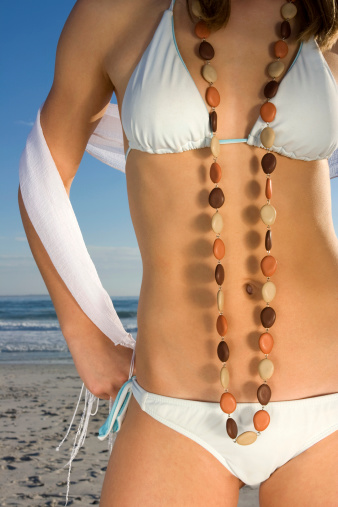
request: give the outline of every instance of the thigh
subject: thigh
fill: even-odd
[[[216,507],[237,507],[239,495],[239,480],[228,471],[216,458],[200,445],[183,435],[161,423],[142,410],[135,398],[131,396],[126,415],[113,447],[104,480],[101,496],[100,507],[182,507],[182,505],[198,507],[209,505]]]
[[[305,451],[289,461],[279,468],[265,481],[260,485],[260,507],[285,507],[286,504],[289,507],[337,507],[338,503],[338,430],[318,442]]]

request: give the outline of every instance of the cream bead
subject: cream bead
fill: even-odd
[[[267,126],[262,130],[260,135],[260,139],[264,147],[269,148],[274,144],[275,138],[275,134],[274,130],[270,127]]]
[[[276,294],[276,287],[274,283],[270,281],[269,281],[265,283],[262,288],[262,296],[265,302],[271,302],[274,298]]]
[[[264,224],[269,225],[270,225],[274,224],[276,217],[276,210],[273,206],[269,204],[265,204],[261,209],[260,212],[261,218]]]
[[[202,17],[202,13],[200,3],[198,0],[192,0],[191,9],[192,13],[197,17]]]
[[[225,365],[223,366],[220,372],[220,380],[221,384],[224,389],[227,389],[229,384],[229,372]]]
[[[216,159],[219,156],[220,152],[220,144],[218,138],[215,136],[213,136],[211,140],[211,144],[210,146],[212,154]]]
[[[257,438],[257,433],[252,431],[248,431],[241,434],[237,437],[236,442],[237,443],[241,445],[247,445],[251,444],[255,442]]]
[[[217,212],[213,215],[212,219],[211,224],[213,230],[216,234],[220,234],[223,228],[223,219],[220,213],[218,212]]]
[[[259,374],[262,379],[264,380],[268,380],[272,375],[274,371],[274,367],[273,363],[270,359],[266,358],[259,362],[258,369]]]
[[[210,64],[205,64],[202,68],[202,75],[205,80],[210,83],[215,83],[215,82],[217,79],[217,73],[214,67]]]
[[[268,73],[270,77],[275,78],[279,77],[283,72],[285,67],[285,65],[282,61],[278,60],[279,61],[275,61],[269,64],[268,69]]]
[[[295,3],[288,3],[290,2],[283,4],[281,8],[281,14],[284,19],[291,19],[295,17],[297,13],[297,7],[293,4]]]
[[[224,294],[222,290],[218,290],[217,295],[217,302],[218,310],[221,312],[223,312],[224,306]]]

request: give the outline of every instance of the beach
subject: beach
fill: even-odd
[[[59,451],[54,450],[67,432],[78,398],[82,383],[73,364],[9,364],[1,363],[0,368],[1,396],[0,425],[0,505],[33,507],[38,506],[65,506],[68,467],[62,468],[68,461],[75,434],[75,425]],[[109,456],[108,447],[108,439],[99,442],[96,433],[108,415],[108,401],[101,399],[98,411],[90,420],[86,441],[72,464],[68,505],[77,505],[82,506],[99,505],[100,493]],[[240,500],[237,507],[258,507],[258,491],[245,487],[240,490]],[[75,420],[76,426],[80,419],[84,402],[84,394]]]

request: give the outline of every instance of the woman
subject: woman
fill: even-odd
[[[209,223],[215,211],[207,202],[213,186],[208,170],[215,157],[222,170],[220,185],[225,195],[225,205],[219,208],[225,222],[221,235],[225,245],[223,294],[230,358],[226,364],[230,374],[229,391],[237,400],[238,425],[246,421],[241,431],[251,430],[245,410],[252,416],[257,411],[257,387],[263,382],[257,368],[264,356],[257,342],[261,334],[262,287],[266,281],[258,265],[264,255],[264,227],[258,215],[265,202],[263,183],[267,180],[259,162],[267,151],[252,137],[264,98],[263,88],[270,79],[267,67],[274,57],[274,42],[280,38],[281,0],[232,1],[219,1],[200,1],[201,16],[214,16],[216,29],[207,38],[215,49],[216,86],[219,94],[217,139],[229,140],[214,158],[207,142],[198,143],[194,134],[199,125],[188,120],[200,113],[208,84],[201,74],[202,59],[198,55],[199,41],[193,30],[199,18],[189,12],[185,1],[78,0],[62,32],[57,50],[54,83],[41,111],[41,128],[68,195],[87,143],[104,114],[114,91],[124,129],[127,186],[130,210],[143,261],[143,277],[138,309],[138,332],[135,352],[137,377],[122,426],[116,438],[103,485],[100,506],[236,505],[242,485],[260,485],[260,506],[335,504],[337,496],[338,434],[337,312],[338,242],[332,223],[328,155],[338,148],[337,101],[338,61],[337,51],[338,25],[337,2],[330,0],[296,0],[297,15],[290,20],[291,34],[287,39],[288,52],[283,59],[287,78],[279,90],[277,115],[287,114],[284,130],[299,151],[282,153],[277,142],[272,149],[278,165],[272,175],[274,193],[271,202],[279,214],[273,229],[273,253],[279,265],[271,278],[278,290],[273,305],[278,315],[271,332],[275,342],[270,356],[276,370],[268,381],[272,395],[265,409],[271,413],[271,423],[251,445],[234,445],[225,428],[227,416],[219,407],[222,387],[218,377],[222,365],[216,351],[219,340],[215,325],[219,311],[214,273],[217,262],[213,253],[214,233]],[[99,398],[114,398],[128,375],[132,352],[121,345],[115,346],[79,307],[52,263],[27,214],[19,192],[20,209],[32,252],[43,276],[78,371],[87,388]],[[313,40],[318,35],[323,54]],[[303,42],[296,36],[303,30]]]

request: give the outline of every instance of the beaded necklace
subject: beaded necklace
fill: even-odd
[[[224,269],[221,261],[225,254],[225,245],[220,236],[223,226],[223,220],[219,210],[224,203],[224,193],[218,185],[221,179],[222,171],[221,166],[216,162],[220,152],[220,143],[216,136],[217,128],[217,114],[215,108],[220,104],[220,95],[218,91],[213,85],[217,79],[217,73],[215,69],[210,63],[215,54],[214,49],[206,40],[210,35],[210,31],[203,17],[199,1],[192,0],[191,11],[199,20],[195,26],[195,34],[201,41],[199,47],[199,55],[204,61],[202,68],[202,75],[209,85],[206,91],[206,102],[212,108],[209,114],[210,128],[213,133],[210,146],[213,162],[210,168],[210,179],[215,185],[209,195],[209,204],[216,211],[211,220],[211,226],[216,235],[213,245],[213,255],[218,261],[215,270],[215,279],[218,286],[217,297],[217,306],[219,313],[216,323],[216,329],[221,338],[217,348],[217,356],[223,364],[220,373],[220,381],[224,391],[221,396],[220,407],[228,416],[226,427],[228,435],[237,443],[241,445],[248,445],[254,443],[263,430],[267,428],[270,422],[270,414],[264,409],[271,399],[271,390],[267,383],[274,371],[274,364],[268,357],[273,347],[274,341],[269,331],[276,319],[276,312],[270,305],[276,294],[276,285],[269,279],[275,272],[277,265],[277,261],[270,253],[272,246],[271,226],[276,220],[276,209],[269,203],[272,196],[272,183],[271,176],[276,166],[276,156],[269,150],[274,143],[276,133],[268,124],[274,120],[276,113],[276,107],[269,100],[276,95],[280,83],[275,80],[284,72],[285,64],[279,60],[288,54],[288,46],[285,41],[291,34],[290,20],[296,16],[297,10],[293,0],[288,0],[281,8],[281,15],[283,19],[280,29],[281,39],[274,43],[274,53],[277,60],[268,65],[268,73],[272,80],[267,83],[264,89],[264,95],[267,100],[260,108],[260,116],[267,125],[261,132],[260,137],[261,142],[268,151],[261,159],[261,167],[266,176],[265,194],[267,201],[260,210],[260,218],[267,228],[265,239],[265,248],[267,253],[261,261],[260,266],[263,274],[267,279],[262,288],[262,296],[267,306],[260,312],[260,319],[265,331],[259,337],[259,347],[265,358],[261,360],[258,366],[259,375],[264,382],[259,387],[257,391],[257,398],[262,407],[254,414],[253,421],[254,426],[257,431],[246,431],[238,435],[238,429],[235,421],[231,416],[237,405],[235,397],[228,391],[230,377],[226,364],[229,358],[229,348],[224,338],[228,329],[227,320],[223,314],[224,306],[224,295],[222,289],[222,285],[224,281]]]

